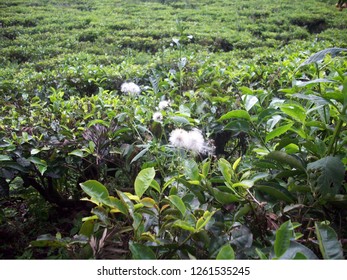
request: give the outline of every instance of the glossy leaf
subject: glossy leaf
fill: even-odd
[[[80,183],[80,185],[84,192],[88,195],[94,200],[99,203],[103,203],[104,201],[108,199],[109,195],[107,188],[102,184],[95,180],[89,180],[83,183]]]
[[[149,187],[152,183],[153,180],[155,176],[155,171],[153,167],[149,168],[147,168],[140,171],[135,180],[134,186],[135,188],[135,192],[138,197],[141,198],[144,193]]]
[[[218,121],[229,120],[227,119],[236,118],[250,120],[250,116],[248,112],[244,110],[233,110],[235,111],[231,111],[221,116]]]
[[[275,138],[280,136],[288,131],[293,125],[293,123],[289,123],[289,124],[278,127],[273,130],[267,134],[265,138],[265,142],[267,142]]]
[[[186,212],[186,207],[184,203],[181,198],[176,195],[170,195],[168,198],[171,204],[173,205],[181,212],[182,216],[184,216]]]

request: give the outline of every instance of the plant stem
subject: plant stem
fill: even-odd
[[[340,118],[338,121],[336,126],[331,140],[328,148],[327,155],[335,155],[336,151],[337,150],[333,148],[336,147],[337,138],[338,138],[342,128],[343,122],[344,121]],[[347,109],[347,105],[345,105],[342,110],[342,113],[345,113]]]

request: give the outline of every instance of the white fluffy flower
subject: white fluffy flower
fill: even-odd
[[[186,144],[188,140],[188,132],[183,129],[178,128],[178,129],[173,130],[170,134],[169,141],[173,146],[182,148],[186,148],[187,146]]]
[[[205,146],[205,141],[201,131],[197,129],[194,129],[188,132],[188,137],[186,143],[186,148],[196,153],[201,153],[204,151],[206,144]]]
[[[190,131],[189,132],[183,129],[176,129],[171,132],[169,140],[172,145],[176,147],[183,148],[193,152],[193,153],[200,154],[204,154],[213,155],[215,148],[212,142],[210,143],[205,141],[205,140],[202,133],[200,129],[194,129]]]
[[[155,112],[153,115],[152,119],[156,122],[161,122],[163,120],[163,116],[161,112]]]
[[[162,100],[164,101],[160,101],[158,106],[160,110],[164,110],[166,108],[170,105],[170,101]]]
[[[137,95],[141,93],[141,91],[140,87],[136,84],[132,82],[126,82],[121,85],[121,90],[124,94],[125,93],[132,95]]]

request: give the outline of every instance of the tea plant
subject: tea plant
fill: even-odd
[[[9,255],[11,244],[1,245],[2,257],[41,258],[224,259],[338,259],[345,258],[346,244],[346,129],[347,115],[346,45],[343,27],[345,17],[326,3],[316,1],[271,3],[265,0],[261,10],[254,8],[254,2],[215,1],[207,6],[205,1],[103,1],[69,1],[49,3],[11,1],[1,4],[3,15],[1,22],[2,49],[0,135],[0,192],[2,209],[0,213],[0,235],[5,236],[16,231],[29,246],[25,252]],[[16,16],[34,5],[36,13],[21,17]],[[50,18],[46,16],[47,6],[57,14]],[[38,226],[31,232],[28,228],[36,221]],[[43,36],[54,31],[57,36]],[[28,226],[19,227],[27,220]]]

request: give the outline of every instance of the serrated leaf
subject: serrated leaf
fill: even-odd
[[[199,169],[197,163],[192,159],[186,159],[185,161],[184,159],[183,165],[184,169],[184,173],[187,179],[190,180],[199,180],[200,176],[199,175]]]
[[[287,132],[293,125],[293,123],[289,123],[289,124],[278,127],[273,130],[266,135],[265,140],[266,143],[274,138],[275,138]]]
[[[313,191],[318,192],[324,196],[329,195],[329,196],[333,195],[338,194],[339,190],[341,187],[344,180],[345,169],[344,165],[338,157],[328,156],[319,160],[308,164],[307,166],[307,170],[310,174],[314,173],[314,177],[311,181],[315,182]]]
[[[329,226],[326,224],[322,222],[315,222],[315,230],[320,250],[324,259],[344,259],[343,254],[343,250],[339,241],[338,240],[336,232]]]
[[[230,245],[231,244],[227,244],[223,246],[222,246],[216,258],[216,260],[228,260],[235,259],[235,253],[233,249]]]
[[[294,119],[299,122],[304,123],[304,122],[306,118],[306,111],[301,105],[293,103],[285,103],[280,106],[281,111],[283,112]]]
[[[243,119],[250,120],[250,116],[248,112],[244,110],[233,110],[235,111],[231,111],[221,116],[218,120],[219,121],[221,121],[233,118],[238,118]]]
[[[140,198],[141,198],[144,193],[149,187],[152,183],[153,180],[155,176],[155,169],[152,167],[148,168],[147,168],[140,171],[135,180],[134,186],[136,195]]]

